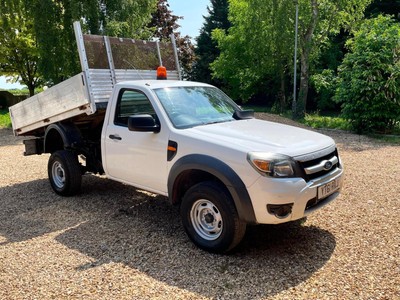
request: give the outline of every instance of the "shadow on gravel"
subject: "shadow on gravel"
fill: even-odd
[[[78,197],[64,198],[54,195],[45,179],[0,189],[0,235],[7,239],[3,244],[26,240],[61,230],[55,239],[60,243],[90,257],[93,261],[85,265],[77,266],[76,272],[82,272],[109,263],[121,263],[166,284],[190,291],[208,297],[239,299],[251,299],[271,296],[302,283],[326,264],[333,252],[336,244],[334,236],[330,232],[311,226],[301,226],[297,223],[277,226],[250,226],[242,243],[235,252],[228,255],[216,255],[205,252],[195,247],[189,240],[183,230],[179,216],[178,208],[170,205],[166,198],[147,194],[118,183],[94,176],[85,176],[83,184],[84,190]]]
[[[0,245],[27,240],[70,227],[86,220],[84,210],[77,204],[78,198],[71,202],[70,199],[60,197],[53,193],[46,178],[15,185],[0,188],[0,234],[3,238]]]
[[[1,146],[5,146],[21,144],[24,137],[15,137],[11,128],[0,128],[0,148]]]

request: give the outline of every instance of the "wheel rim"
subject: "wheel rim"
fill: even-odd
[[[193,205],[190,213],[190,217],[193,227],[198,235],[204,239],[209,241],[218,239],[217,238],[221,235],[223,227],[223,221],[222,216],[219,210],[210,200],[201,199],[196,201]]]
[[[57,162],[54,162],[53,166],[52,164],[52,173],[53,181],[57,188],[63,188],[65,184],[65,171],[61,163]]]

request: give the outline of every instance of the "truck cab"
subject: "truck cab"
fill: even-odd
[[[181,215],[187,233],[198,246],[210,251],[225,251],[231,249],[244,232],[245,224],[276,224],[300,219],[333,200],[338,194],[342,185],[342,167],[334,141],[329,137],[303,129],[254,119],[250,112],[244,111],[219,89],[203,83],[175,81],[139,81],[117,84],[106,114],[101,138],[103,167],[109,178],[146,190],[169,197],[172,203],[181,205]],[[228,242],[219,242],[230,223],[235,225]]]

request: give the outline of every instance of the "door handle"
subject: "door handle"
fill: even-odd
[[[110,136],[109,134],[109,138],[113,140],[122,140],[122,138],[120,136],[111,134]]]

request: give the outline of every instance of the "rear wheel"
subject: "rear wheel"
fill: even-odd
[[[73,152],[66,150],[60,150],[55,152],[50,156],[48,164],[48,174],[51,186],[54,191],[58,194],[64,196],[71,196],[76,194],[80,191],[82,178],[81,166],[80,165],[77,157]]]
[[[232,199],[225,187],[220,184],[213,182],[203,182],[192,187],[186,192],[181,205],[181,214],[183,225],[190,239],[199,247],[207,251],[218,253],[223,253],[232,249],[240,243],[246,231],[246,223],[240,220]]]

